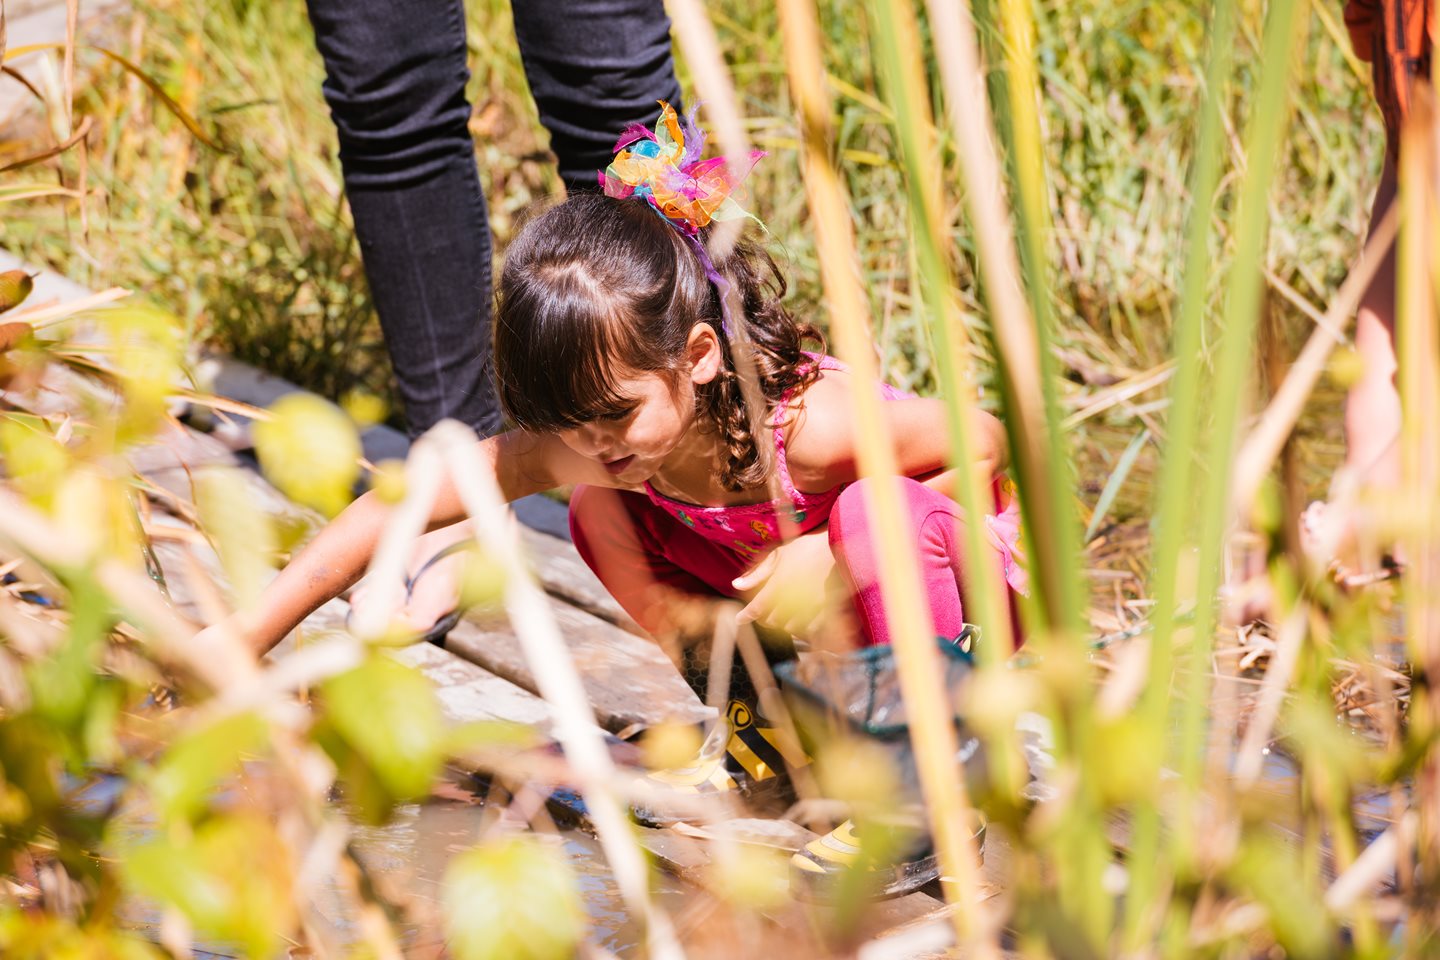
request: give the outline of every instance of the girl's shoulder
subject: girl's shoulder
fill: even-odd
[[[786,465],[795,486],[801,490],[820,491],[834,485],[837,466],[843,474],[852,471],[853,430],[850,393],[855,380],[850,371],[840,366],[824,365],[818,378],[793,395],[775,426],[785,453]]]

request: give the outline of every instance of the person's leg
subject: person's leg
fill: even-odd
[[[912,479],[900,478],[899,482],[918,550],[922,582],[935,635],[952,638],[959,636],[965,625],[964,615],[967,580],[964,559],[963,511],[956,502]],[[868,509],[866,499],[876,480],[865,479],[848,486],[837,499],[829,523],[830,542],[838,566],[851,591],[863,642],[872,645],[885,645],[892,641],[880,587],[880,555],[867,523]],[[998,550],[991,556],[998,576],[1003,576],[1004,558]]]
[[[542,122],[551,134],[551,147],[558,158],[559,173],[569,189],[597,190],[597,173],[611,162],[617,137],[632,122],[652,125],[660,113],[656,100],[664,99],[681,111],[681,91],[675,75],[671,50],[670,25],[662,0],[527,0],[513,4],[515,27],[526,73]]]
[[[1345,406],[1346,466],[1363,485],[1379,489],[1392,489],[1400,483],[1400,455],[1398,442],[1401,420],[1401,403],[1396,383],[1397,363],[1395,348],[1395,249],[1392,245],[1362,298],[1357,313],[1355,346],[1364,362],[1362,376],[1349,392]],[[1395,200],[1397,182],[1396,159],[1392,150],[1388,153],[1372,210],[1371,231]]]
[[[655,638],[694,630],[715,600],[736,596],[730,582],[746,568],[746,562],[735,553],[689,529],[642,494],[580,484],[572,492],[569,517],[572,540],[585,563],[630,617]]]
[[[582,485],[573,491],[570,508],[571,535],[583,559],[628,614],[666,649],[687,683],[703,701],[708,696],[710,652],[715,601],[736,596],[731,581],[748,566],[744,558],[689,529],[642,494]],[[738,657],[730,664],[730,682],[719,717],[696,756],[683,767],[653,772],[644,779],[650,787],[690,794],[723,795],[742,790],[756,800],[770,795],[787,797],[787,779],[779,775],[788,767],[809,762],[803,755],[786,758],[781,739],[761,710],[756,688]],[[632,806],[632,814],[642,823],[660,827],[686,818],[684,810],[668,809],[664,800]]]
[[[485,436],[499,429],[500,419],[490,375],[491,239],[468,124],[466,41],[463,0],[306,0],[327,75],[323,90],[337,128],[345,186],[369,283],[393,365],[410,433],[417,436],[442,418],[456,418]]]

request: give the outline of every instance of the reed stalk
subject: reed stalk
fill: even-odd
[[[1193,203],[1187,219],[1179,310],[1174,327],[1172,353],[1176,364],[1154,508],[1151,589],[1155,602],[1149,646],[1149,678],[1136,708],[1148,725],[1168,726],[1171,696],[1172,644],[1176,629],[1175,615],[1181,602],[1194,599],[1193,589],[1179,582],[1180,556],[1193,535],[1189,518],[1195,490],[1195,451],[1200,432],[1200,400],[1204,358],[1201,349],[1207,311],[1211,259],[1210,233],[1225,146],[1225,129],[1222,113],[1233,54],[1237,22],[1235,0],[1216,0],[1211,15],[1204,91],[1189,191]],[[1151,930],[1156,920],[1151,907],[1161,880],[1159,863],[1160,813],[1152,803],[1135,808],[1129,885],[1131,905],[1125,910],[1123,944],[1127,951],[1137,951],[1151,939]],[[1160,757],[1136,757],[1150,780],[1159,777]]]
[[[1239,450],[1232,471],[1232,510],[1238,513],[1249,506],[1299,419],[1306,402],[1324,370],[1326,362],[1334,347],[1343,342],[1344,331],[1360,300],[1385,258],[1397,234],[1399,221],[1398,205],[1392,205],[1373,230],[1354,268],[1350,271],[1269,404]]]
[[[386,526],[367,576],[402,581],[406,548],[423,530],[438,492],[441,478],[448,474],[472,523],[478,546],[500,563],[504,579],[504,603],[540,692],[555,714],[554,734],[564,750],[622,896],[634,916],[643,920],[648,955],[659,960],[682,960],[685,956],[668,917],[650,896],[647,859],[633,836],[623,802],[615,789],[616,773],[578,672],[543,592],[533,579],[491,468],[480,454],[472,430],[449,419],[435,426],[413,445],[406,466],[406,495]],[[382,602],[374,605],[354,627],[362,636],[373,635],[392,614],[395,595],[382,594]]]
[[[959,0],[926,0],[936,50],[945,51],[939,62],[949,118],[964,178],[966,207],[973,223],[978,263],[991,316],[991,326],[1003,360],[1012,371],[1011,381],[1018,383],[1017,396],[1039,397],[1037,345],[1021,284],[990,110],[983,83],[978,41],[969,9]],[[938,348],[936,362],[949,405],[952,443],[965,443],[963,413],[974,406],[977,398],[962,365],[965,354],[965,328],[946,319],[935,325]],[[1015,644],[1002,579],[996,577],[990,564],[977,563],[974,576],[977,613],[987,642],[978,653],[982,663],[995,667]],[[968,516],[984,515],[981,487],[969,482],[960,492]],[[986,548],[977,525],[967,524],[967,550],[972,557],[983,557]],[[1013,415],[1033,418],[1039,411],[1018,406]],[[926,215],[926,228],[932,229],[937,212]],[[911,152],[923,149],[918,143]]]
[[[977,853],[967,830],[969,802],[955,763],[958,746],[930,619],[921,590],[916,550],[897,483],[874,482],[868,504],[872,536],[879,545],[882,593],[894,640],[897,668],[910,719],[910,732],[942,874],[954,880],[944,885],[958,941],[978,957],[999,957],[994,927],[986,922],[978,897]],[[822,279],[836,350],[851,367],[858,388],[850,391],[861,475],[880,481],[897,476],[898,466],[881,407],[882,399],[869,385],[878,382],[866,303],[855,266],[854,236],[845,196],[831,160],[828,98],[824,92],[818,21],[809,0],[782,0],[780,11],[791,88],[800,116],[804,146],[803,172],[820,255]],[[962,446],[958,452],[960,484],[974,488],[974,472]],[[904,3],[891,3],[888,11],[875,10],[877,20],[886,21],[886,13],[913,16]],[[897,117],[905,131],[904,114],[897,104]],[[890,47],[893,64],[900,50]]]
[[[1396,314],[1398,378],[1402,407],[1401,447],[1402,479],[1400,498],[1406,520],[1401,537],[1407,564],[1403,589],[1406,606],[1406,648],[1410,660],[1422,670],[1427,684],[1412,692],[1411,737],[1433,736],[1440,726],[1440,614],[1436,599],[1440,583],[1440,514],[1440,446],[1433,433],[1440,418],[1440,368],[1435,352],[1440,346],[1436,309],[1434,229],[1440,209],[1436,132],[1439,128],[1431,96],[1416,96],[1403,128],[1399,167],[1400,234],[1398,241]],[[1433,931],[1440,922],[1440,907],[1436,907],[1437,874],[1440,870],[1440,754],[1432,750],[1415,775],[1416,844],[1419,854],[1413,874],[1420,888],[1413,893],[1417,906],[1407,925],[1418,944],[1421,930]]]
[[[730,169],[746,169],[751,150],[734,86],[710,17],[700,0],[667,0],[674,30]],[[769,410],[762,394],[748,329],[743,322],[734,322],[731,331],[731,350],[753,437],[768,435]],[[713,223],[706,250],[717,265],[728,257],[746,222],[739,219]],[[722,292],[728,317],[741,318],[745,309],[733,287]],[[796,527],[793,518],[783,510],[776,515],[782,537],[792,536]],[[777,471],[767,470],[768,485],[773,500],[785,499]],[[768,463],[773,459],[773,446],[759,444],[759,456]]]
[[[1296,0],[1274,0],[1267,12],[1262,48],[1260,83],[1246,128],[1244,176],[1235,226],[1235,250],[1224,303],[1224,326],[1219,341],[1210,409],[1212,416],[1206,455],[1211,463],[1222,465],[1208,476],[1200,503],[1201,518],[1195,585],[1197,602],[1176,761],[1182,777],[1181,807],[1176,820],[1173,843],[1176,870],[1186,873],[1193,870],[1198,851],[1197,819],[1203,778],[1215,602],[1219,587],[1222,549],[1235,517],[1231,510],[1229,465],[1235,454],[1243,400],[1250,394],[1257,324],[1262,307],[1269,215],[1269,195],[1288,123],[1290,83],[1305,23]]]
[[[1057,369],[1051,345],[1055,323],[1048,263],[1051,244],[1050,202],[1038,108],[1040,93],[1034,44],[1034,7],[1029,0],[998,0],[1005,78],[1015,200],[1019,221],[1019,264],[1034,320],[1020,333],[1005,316],[991,322],[1001,359],[999,371],[1006,394],[1007,424],[1016,447],[1017,472],[1024,497],[1030,567],[1037,580],[1038,603],[1048,629],[1062,634],[1062,640],[1078,644],[1085,633],[1084,607],[1076,563],[1080,548],[1069,462],[1056,392]]]

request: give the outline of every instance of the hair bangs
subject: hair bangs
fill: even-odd
[[[495,336],[499,396],[506,415],[516,427],[535,432],[562,430],[600,419],[624,415],[634,407],[635,398],[619,390],[619,381],[626,375],[663,368],[631,322],[596,309],[606,298],[598,297],[589,278],[573,267],[541,284],[525,284],[523,289],[509,291],[512,299],[498,315]]]

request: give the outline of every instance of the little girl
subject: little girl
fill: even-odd
[[[866,482],[859,480],[848,392],[867,388],[824,352],[820,334],[780,305],[786,285],[760,247],[742,240],[721,263],[711,263],[704,246],[710,219],[733,212],[732,179],[719,161],[698,161],[698,136],[666,106],[656,133],[632,129],[603,180],[607,195],[576,194],[526,225],[507,252],[495,312],[494,351],[499,398],[514,430],[478,443],[508,500],[571,484],[570,519],[574,542],[586,562],[634,621],[685,659],[686,637],[700,636],[689,612],[723,597],[747,601],[741,616],[777,631],[804,632],[813,617],[777,600],[772,583],[833,584],[851,597],[858,645],[891,641],[866,516]],[[953,501],[944,405],[881,386],[936,635],[954,638],[964,629],[963,511]],[[388,509],[369,493],[343,512],[284,570],[268,591],[252,641],[267,650],[315,608],[356,581],[373,551]],[[661,782],[694,792],[715,792],[774,778],[784,767],[750,696],[733,700],[711,761],[661,776]],[[765,412],[763,431],[752,434],[734,361],[735,327],[742,324],[752,345]],[[986,521],[997,564],[1012,589],[1023,590],[1023,572],[1016,566],[1018,515],[1013,505]],[[994,475],[1004,466],[1003,435],[996,419],[973,410],[977,455]],[[463,516],[457,493],[446,480],[431,519],[434,527]],[[743,315],[726,317],[720,285],[733,289]],[[772,500],[772,479],[783,496]]]

